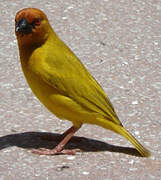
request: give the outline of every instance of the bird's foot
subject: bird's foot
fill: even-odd
[[[40,148],[41,149],[36,149],[32,150],[32,154],[33,153],[41,155],[61,155],[59,154],[66,155],[75,155],[77,151],[78,152],[82,152],[81,151],[80,149],[74,149],[72,150],[68,149],[64,149],[61,151],[59,151],[59,150],[55,148],[56,149],[52,149]]]

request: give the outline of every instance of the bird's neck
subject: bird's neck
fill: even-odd
[[[33,46],[20,48],[20,45],[19,48],[19,53],[22,66],[26,65],[28,61],[34,50],[38,48],[39,47],[35,46],[37,47]]]
[[[34,51],[38,48],[42,46],[46,43],[48,43],[46,42],[50,43],[50,41],[56,41],[57,36],[55,32],[51,29],[51,30],[46,38],[43,43],[38,43],[27,45],[23,45],[22,47],[21,41],[18,41],[19,49],[20,57],[22,66],[26,66],[30,57]]]

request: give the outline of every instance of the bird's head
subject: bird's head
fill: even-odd
[[[52,31],[52,29],[45,14],[40,10],[35,8],[27,8],[23,9],[18,12],[17,13],[15,19],[15,31],[19,45],[19,47],[34,46],[38,46],[43,44],[48,37],[50,32]]]

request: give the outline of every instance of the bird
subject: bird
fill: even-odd
[[[21,65],[24,75],[33,93],[47,109],[60,119],[71,121],[72,125],[69,129],[62,134],[62,138],[58,145],[52,149],[42,148],[33,150],[32,152],[41,155],[46,155],[69,154],[73,155],[77,152],[71,149],[65,149],[64,147],[70,140],[75,133],[80,129],[83,124],[90,124],[97,125],[114,132],[126,138],[135,147],[142,157],[149,157],[152,153],[142,145],[135,138],[123,125],[120,121],[116,113],[112,104],[103,89],[93,76],[91,75],[83,64],[67,45],[60,39],[51,26],[46,15],[42,10],[35,8],[24,8],[16,13],[15,20],[15,32],[18,44],[19,53]]]

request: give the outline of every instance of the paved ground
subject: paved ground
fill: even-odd
[[[0,66],[0,120],[1,124],[0,133],[0,180],[52,180],[56,179],[63,180],[87,179],[96,180],[115,180],[119,179],[138,180],[159,180],[161,175],[161,76],[161,0],[106,0],[102,1],[92,0],[73,1],[69,0],[63,1],[50,1],[31,0],[30,4],[26,1],[15,0],[11,1],[8,0],[4,1],[0,0]],[[25,80],[20,67],[16,38],[14,34],[14,21],[15,13],[25,7],[35,7],[44,10],[56,32],[70,47],[78,56],[103,87],[114,105],[120,119],[130,132],[152,152],[151,158],[143,158],[139,157],[133,148],[126,148],[132,145],[121,137],[111,132],[95,126],[84,125],[76,135],[80,137],[70,143],[69,147],[80,148],[84,151],[74,156],[41,156],[35,155],[30,152],[30,148],[47,147],[52,147],[56,142],[49,142],[39,139],[44,133],[51,132],[53,136],[63,132],[71,125],[68,121],[59,120],[47,111],[32,94]]]

